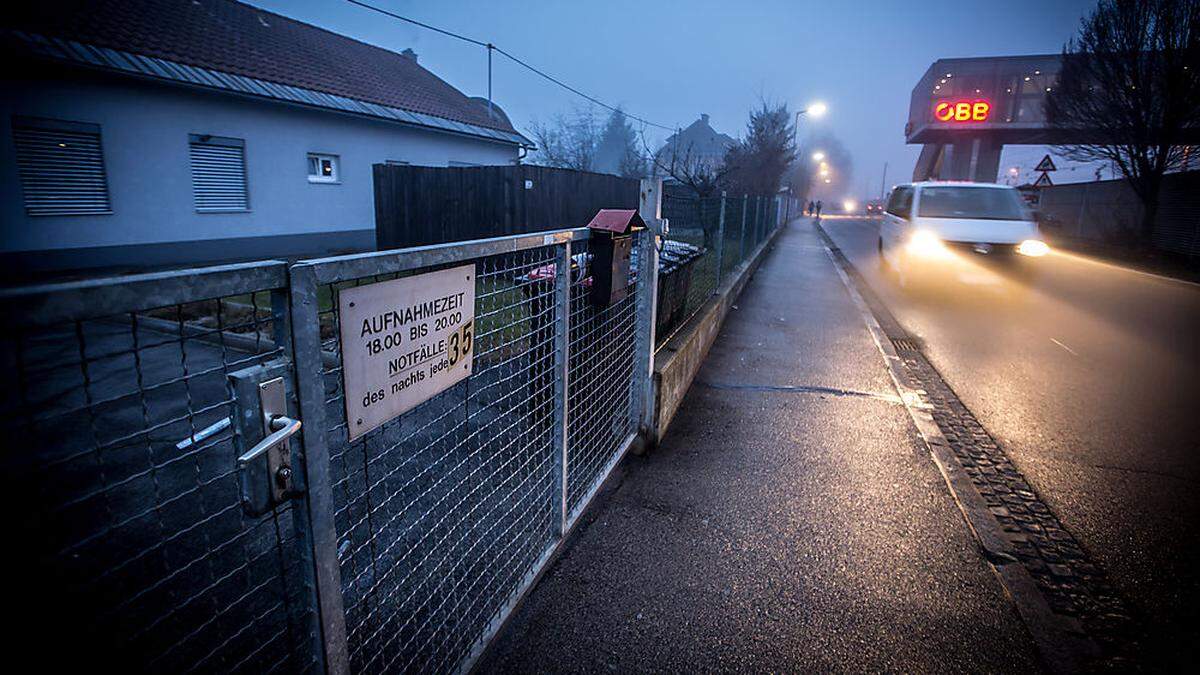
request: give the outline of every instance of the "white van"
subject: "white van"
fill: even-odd
[[[960,182],[921,182],[897,186],[891,193],[885,207],[880,229],[878,248],[883,264],[896,272],[902,286],[925,272],[948,271],[963,263],[1012,262],[1045,256],[1049,251],[1029,210],[1015,188],[995,184]]]

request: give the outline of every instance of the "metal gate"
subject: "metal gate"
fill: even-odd
[[[588,232],[563,231],[317,260],[291,265],[275,261],[6,291],[0,294],[4,315],[21,319],[4,344],[2,428],[8,513],[21,514],[14,534],[27,552],[15,566],[18,606],[31,608],[23,635],[36,642],[56,633],[83,636],[62,661],[174,672],[438,672],[470,668],[644,423],[649,407],[655,253],[649,235],[639,234],[633,285],[627,298],[602,309],[589,303]],[[475,266],[475,354],[471,376],[351,443],[345,411],[337,306],[342,289],[467,264]]]
[[[15,592],[13,642],[59,666],[118,667],[129,670],[258,672],[310,670],[315,653],[312,602],[304,595],[309,571],[300,542],[308,537],[302,501],[288,501],[255,517],[245,513],[240,500],[235,398],[230,375],[288,358],[287,267],[282,261],[20,289],[0,296],[10,328],[3,333],[2,433],[5,512],[16,527],[5,535],[20,555],[8,556],[10,588]]]

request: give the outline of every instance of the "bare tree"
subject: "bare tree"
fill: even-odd
[[[692,143],[681,143],[679,131],[657,152],[651,150],[643,132],[641,136],[644,153],[649,159],[656,174],[669,176],[690,189],[701,199],[715,196],[724,185],[729,170],[721,158],[715,158],[698,152]]]
[[[1093,142],[1055,147],[1056,153],[1073,160],[1113,162],[1142,202],[1141,238],[1148,242],[1158,208],[1159,191],[1164,173],[1183,167],[1186,155],[1185,136],[1200,127],[1200,0],[1102,0],[1094,12],[1083,22],[1078,36],[1064,46],[1062,70],[1044,105],[1050,128],[1092,136]]]
[[[548,124],[535,120],[530,125],[530,132],[538,148],[537,154],[532,158],[534,163],[552,167],[589,171],[594,170],[597,148],[599,144],[600,134],[595,118],[590,109],[580,108],[569,114],[557,114]]]

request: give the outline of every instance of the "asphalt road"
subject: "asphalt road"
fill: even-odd
[[[878,220],[859,218],[825,218],[823,226],[907,331],[922,339],[926,355],[1092,557],[1101,564],[1137,614],[1151,641],[1177,653],[1195,652],[1200,622],[1200,572],[1195,563],[1200,535],[1200,493],[1196,490],[1200,464],[1200,286],[1146,275],[1074,255],[1055,253],[1041,260],[1038,274],[1030,280],[989,272],[948,279],[916,293],[899,288],[879,267],[876,250]]]

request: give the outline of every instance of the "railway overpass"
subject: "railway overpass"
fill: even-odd
[[[909,115],[905,130],[907,143],[924,145],[913,172],[913,180],[942,179],[996,182],[998,175],[1001,152],[1004,145],[1045,145],[1129,141],[1104,128],[1053,129],[1047,123],[1044,110],[1045,97],[1056,85],[1062,64],[1062,55],[1027,55],[1018,56],[939,59],[930,66],[912,92]],[[1183,143],[1200,145],[1200,129],[1188,128],[1178,140]]]
[[[1046,93],[1054,86],[1061,64],[1061,55],[1032,55],[1024,56],[940,59],[931,65],[913,90],[905,132],[907,144],[924,144],[913,172],[914,181],[937,178],[996,182],[998,175],[1001,150],[1005,144],[1042,144],[1069,141],[1047,128],[1043,108]]]

